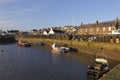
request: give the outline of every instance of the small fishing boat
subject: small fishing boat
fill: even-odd
[[[30,47],[31,45],[31,44],[25,41],[19,40],[18,43],[19,46],[24,47]]]
[[[57,52],[67,52],[71,49],[67,48],[69,47],[57,46],[56,43],[53,43],[52,48],[54,50]]]
[[[36,41],[35,46],[41,46],[46,45],[42,42],[37,42]]]
[[[90,77],[95,78],[100,78],[101,77],[109,71],[110,69],[107,59],[103,58],[96,58],[94,62],[92,64],[88,65],[87,75]]]

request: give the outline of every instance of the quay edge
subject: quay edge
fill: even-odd
[[[119,64],[115,67],[109,72],[98,80],[120,80],[120,64]]]
[[[59,44],[63,43],[62,44],[62,45],[67,44],[68,47],[75,49],[77,49],[78,52],[81,52],[86,53],[91,55],[95,55],[98,54],[98,56],[104,56],[104,57],[119,61],[120,61],[120,53],[119,55],[120,51],[120,44],[110,43],[95,42],[91,42],[81,41],[83,42],[79,41],[74,41],[68,40],[64,40],[60,41],[62,40],[48,39],[44,39],[44,43],[50,45],[51,45],[55,42]],[[16,38],[16,40],[22,40],[20,39],[27,41],[31,43],[34,43],[42,41],[42,39],[40,38]]]

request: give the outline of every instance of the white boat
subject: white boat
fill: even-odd
[[[93,61],[95,62],[89,65],[88,66],[87,74],[89,77],[98,78],[102,77],[103,75],[110,71],[110,69],[107,59],[103,58],[97,58]]]
[[[107,66],[108,62],[107,59],[103,58],[96,58],[95,61],[97,63],[106,64]]]
[[[57,47],[56,43],[53,43],[52,47],[53,49],[54,50],[58,52],[68,52],[70,49],[66,47],[58,46]]]

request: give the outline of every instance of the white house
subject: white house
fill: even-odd
[[[34,30],[31,30],[32,34],[34,35],[38,35],[39,33],[36,29],[32,29]]]
[[[49,34],[55,34],[55,33],[52,28],[51,28],[49,32]]]
[[[64,34],[65,32],[61,30],[54,30],[51,28],[49,32],[49,36],[51,34]]]
[[[3,36],[7,34],[5,33],[7,32],[0,30],[0,35],[4,35]]]
[[[14,35],[20,31],[18,30],[7,30],[7,34],[12,35]]]
[[[45,30],[44,29],[43,35],[48,35],[48,32]]]

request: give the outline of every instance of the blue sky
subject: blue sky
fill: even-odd
[[[39,29],[44,28],[57,26],[72,25],[80,25],[82,21],[84,24],[91,23],[95,23],[97,19],[101,22],[106,21],[108,21],[116,19],[116,17],[120,18],[120,0],[0,0],[0,29],[4,30],[8,30],[15,29],[24,30]]]

